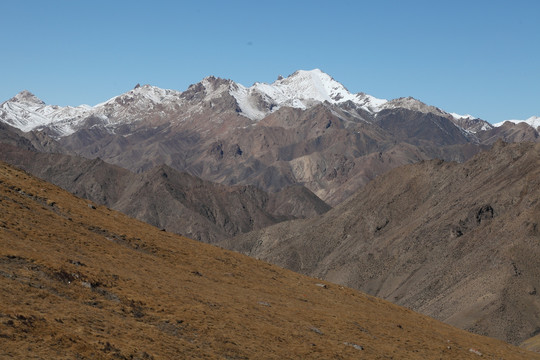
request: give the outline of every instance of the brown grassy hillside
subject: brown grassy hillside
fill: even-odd
[[[350,289],[297,274],[266,263],[165,232],[103,207],[97,207],[64,191],[0,162],[0,358],[75,359],[162,359],[185,358],[258,359],[310,358],[323,359],[379,358],[384,359],[477,359],[481,352],[486,359],[540,359],[540,355],[530,353],[497,340],[470,334],[408,310]]]

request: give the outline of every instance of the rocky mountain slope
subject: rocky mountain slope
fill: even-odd
[[[468,333],[406,309],[344,287],[307,277],[243,256],[165,232],[116,212],[81,199],[12,167],[0,163],[0,357],[6,358],[121,359],[221,358],[314,359],[386,358],[415,359],[421,358],[472,359],[483,357],[490,359],[536,359],[540,356],[496,340]]]
[[[537,131],[540,126],[540,117],[538,116],[532,116],[525,120],[507,120],[500,123],[493,124],[496,128],[497,127],[504,125],[504,123],[508,121],[509,122],[514,124],[518,124],[522,123],[528,125]]]
[[[464,120],[477,124],[482,124],[482,128],[492,128],[488,123],[469,115],[464,116],[446,112],[435,107],[426,105],[413,98],[401,98],[390,101],[379,99],[364,93],[352,94],[340,83],[319,69],[308,71],[300,70],[285,78],[281,77],[272,84],[256,83],[248,88],[231,80],[226,80],[209,76],[183,92],[161,89],[150,85],[136,86],[133,90],[92,107],[87,105],[62,107],[47,104],[26,89],[0,106],[0,119],[9,124],[25,131],[47,128],[59,137],[67,136],[84,127],[89,118],[93,118],[94,125],[100,122],[113,132],[122,125],[128,125],[153,115],[154,119],[163,117],[158,113],[169,113],[180,109],[185,113],[203,112],[205,107],[229,107],[250,120],[257,121],[278,110],[285,107],[305,110],[321,103],[336,105],[352,105],[368,114],[375,115],[382,110],[399,108],[432,113],[465,124]],[[185,119],[172,119],[177,123]]]
[[[508,121],[500,125],[482,133],[478,134],[484,144],[491,144],[500,139],[506,142],[539,142],[540,135],[539,137],[538,129],[524,122],[519,122],[515,123]]]
[[[134,174],[127,170],[107,163],[99,159],[91,160],[75,156],[37,152],[30,143],[23,142],[29,149],[4,143],[0,142],[0,159],[20,167],[77,195],[117,210],[158,227],[206,242],[214,242],[232,236],[274,224],[281,221],[314,216],[325,212],[331,208],[303,186],[292,186],[275,193],[267,193],[252,186],[229,186],[212,183],[175,170],[165,165],[159,166],[140,174]]]
[[[320,217],[306,220],[287,222],[229,240],[222,245],[300,272],[352,287],[405,306],[456,326],[517,344],[539,332],[540,255],[538,222],[540,218],[540,144],[522,143],[508,145],[498,141],[491,150],[480,154],[463,164],[433,160],[395,169],[377,178],[345,202]]]
[[[56,141],[44,133],[36,131],[24,132],[5,123],[0,122],[0,143],[18,147],[25,150],[44,152],[59,153],[66,152]]]
[[[47,105],[26,90],[0,105],[0,121],[26,131],[33,130],[54,138],[64,152],[75,153],[88,158],[99,158],[135,172],[142,172],[163,164],[206,180],[228,185],[249,184],[271,192],[296,184],[305,186],[330,205],[336,205],[370,180],[392,168],[425,159],[438,158],[449,160],[464,161],[482,148],[484,133],[493,128],[488,122],[469,116],[451,114],[412,98],[403,98],[387,101],[362,93],[352,94],[341,84],[320,70],[298,71],[271,84],[257,83],[250,87],[245,87],[230,80],[208,77],[184,91],[165,90],[147,85],[140,86],[96,106],[62,107]]]

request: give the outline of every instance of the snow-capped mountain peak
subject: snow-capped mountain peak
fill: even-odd
[[[299,70],[285,78],[280,75],[272,84],[257,82],[248,88],[231,80],[209,76],[182,92],[164,89],[149,85],[137,86],[127,92],[92,107],[85,105],[75,107],[48,105],[31,93],[25,90],[0,105],[0,120],[25,131],[48,127],[60,137],[71,134],[84,125],[85,121],[91,118],[91,123],[105,126],[110,132],[122,124],[129,124],[150,119],[154,122],[170,121],[171,117],[179,120],[178,113],[197,114],[208,109],[215,111],[232,111],[252,120],[257,121],[283,107],[306,109],[322,103],[337,105],[348,103],[374,115],[385,109],[403,108],[426,113],[431,113],[451,119],[455,124],[470,132],[489,129],[491,125],[470,115],[461,115],[446,112],[436,107],[427,105],[411,97],[395,99],[390,101],[379,99],[364,93],[352,94],[347,88],[320,69]]]
[[[1,104],[0,109],[0,120],[23,131],[29,131],[40,126],[51,122],[51,119],[47,115],[55,111],[54,109],[48,108],[43,101],[27,90],[24,90],[9,100]]]
[[[23,90],[11,99],[9,100],[12,102],[20,103],[24,104],[37,106],[41,106],[45,105],[45,103],[31,92],[27,90]]]
[[[450,113],[455,119],[460,120],[472,120],[476,119],[476,117],[472,115],[468,114],[462,115],[455,113]]]
[[[259,120],[270,113],[284,106],[305,109],[315,104],[325,102],[336,104],[351,101],[369,111],[374,111],[388,101],[382,99],[378,99],[364,93],[354,94],[350,93],[343,85],[319,69],[312,70],[298,70],[286,78],[280,77],[271,84],[257,82],[253,86],[246,88],[238,83],[230,92],[236,99],[243,114],[254,120]]]
[[[209,101],[215,98],[220,97],[225,93],[230,92],[230,90],[237,85],[231,80],[219,78],[213,77],[215,76],[211,76],[203,79],[201,82],[205,90],[205,95],[204,100]]]
[[[122,105],[126,105],[135,106],[141,108],[154,104],[156,104],[178,100],[181,93],[175,90],[163,89],[149,85],[145,85],[141,86],[137,86],[131,90],[118,96],[116,96],[102,103],[96,105],[94,108],[99,109],[103,107],[108,107]]]
[[[354,95],[349,92],[343,85],[336,81],[330,76],[319,69],[315,69],[310,71],[301,70],[297,71],[288,77],[281,80],[277,80],[271,85],[281,90],[283,94],[290,98],[296,97],[301,99],[333,102],[350,100],[354,100]]]

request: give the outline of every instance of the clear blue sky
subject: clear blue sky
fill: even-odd
[[[449,1],[255,1],[134,1],[23,0],[2,2],[0,22],[0,103],[24,89],[29,90],[49,104],[65,105],[96,104],[127,91],[139,83],[181,90],[209,75],[228,78],[247,86],[255,82],[273,82],[279,74],[286,76],[299,69],[321,68],[353,92],[364,92],[380,98],[411,96],[450,112],[469,113],[492,122],[508,119],[524,119],[534,115],[540,116],[540,1],[457,0]]]

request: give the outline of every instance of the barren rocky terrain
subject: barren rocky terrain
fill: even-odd
[[[405,306],[456,326],[518,344],[539,332],[540,249],[539,245],[540,193],[540,145],[529,143],[506,144],[499,140],[492,149],[476,156],[463,164],[433,160],[398,168],[379,177],[360,190],[347,201],[321,216],[311,219],[287,222],[227,240],[222,246],[307,274],[352,287]]]
[[[22,142],[30,147],[30,151],[20,146],[13,146],[7,143],[0,143],[0,159],[20,167],[77,195],[117,210],[161,228],[187,236],[193,239],[211,243],[242,233],[258,229],[286,220],[309,217],[326,212],[330,207],[302,185],[289,186],[275,193],[268,193],[249,185],[228,186],[204,181],[191,175],[177,171],[165,165],[158,166],[143,173],[136,174],[98,159],[91,160],[76,156],[38,152],[29,144]]]
[[[442,358],[447,359],[538,359],[539,355],[490,338],[471,334],[409,310],[345,287],[305,276],[263,262],[166,232],[75,196],[13,167],[0,163],[0,328],[0,358],[81,359],[261,358],[276,359],[349,359],[353,358],[394,359]]]

